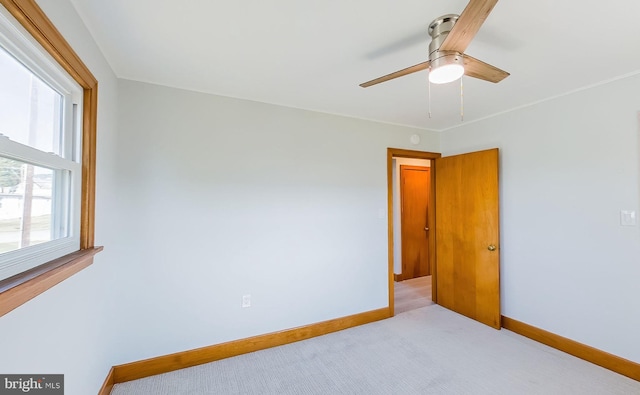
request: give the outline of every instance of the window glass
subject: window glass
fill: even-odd
[[[68,216],[65,208],[64,197],[68,192],[65,187],[68,175],[66,171],[57,171],[11,159],[0,157],[0,253],[11,251],[64,237],[68,235]]]
[[[62,122],[62,96],[30,71],[0,47],[0,133],[16,142],[27,145],[45,152],[51,152],[61,156]]]

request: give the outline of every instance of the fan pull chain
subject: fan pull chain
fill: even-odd
[[[463,81],[463,77],[461,77],[460,80],[460,109],[461,121],[464,121],[464,96]]]
[[[430,120],[431,118],[431,84],[429,80],[428,81],[428,116]]]

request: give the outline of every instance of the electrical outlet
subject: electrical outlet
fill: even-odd
[[[242,296],[242,308],[246,308],[251,306],[251,295],[249,294]]]

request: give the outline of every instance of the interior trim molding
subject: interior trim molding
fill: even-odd
[[[109,371],[109,372],[103,384],[98,393],[98,395],[110,395],[111,392],[115,383],[114,380],[114,368],[112,367]]]
[[[103,248],[94,246],[95,236],[95,198],[97,119],[98,81],[40,7],[35,0],[0,0],[0,5],[4,7],[26,30],[71,76],[83,88],[82,152],[82,179],[80,217],[79,251],[42,265],[38,270],[39,275],[33,278],[30,272],[21,273],[7,280],[3,284],[14,284],[17,288],[9,291],[4,285],[0,294],[0,316],[24,303],[93,263],[93,256]],[[41,269],[51,269],[50,273],[41,273]],[[67,265],[59,266],[64,260]]]
[[[88,68],[34,0],[0,0],[0,2],[32,36],[72,77],[83,89],[83,100],[82,165],[82,179],[80,249],[88,249],[94,247],[95,197],[95,187],[96,167],[95,163],[96,147],[98,82]]]
[[[391,317],[390,309],[388,307],[379,309],[277,332],[271,333],[171,354],[125,364],[113,366],[107,377],[99,395],[107,394],[106,389],[116,384],[203,364],[256,351],[300,341],[357,326],[377,321]]]
[[[551,347],[610,370],[640,382],[640,364],[572,340],[530,325],[502,315],[502,326],[506,329]]]
[[[4,315],[68,278],[92,264],[94,255],[103,250],[102,246],[89,249],[81,250],[67,255],[4,280],[0,281],[0,316]]]

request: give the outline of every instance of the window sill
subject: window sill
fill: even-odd
[[[92,264],[94,256],[104,248],[101,246],[81,250],[64,256],[32,269],[1,281],[0,282],[0,317],[56,285]]]

